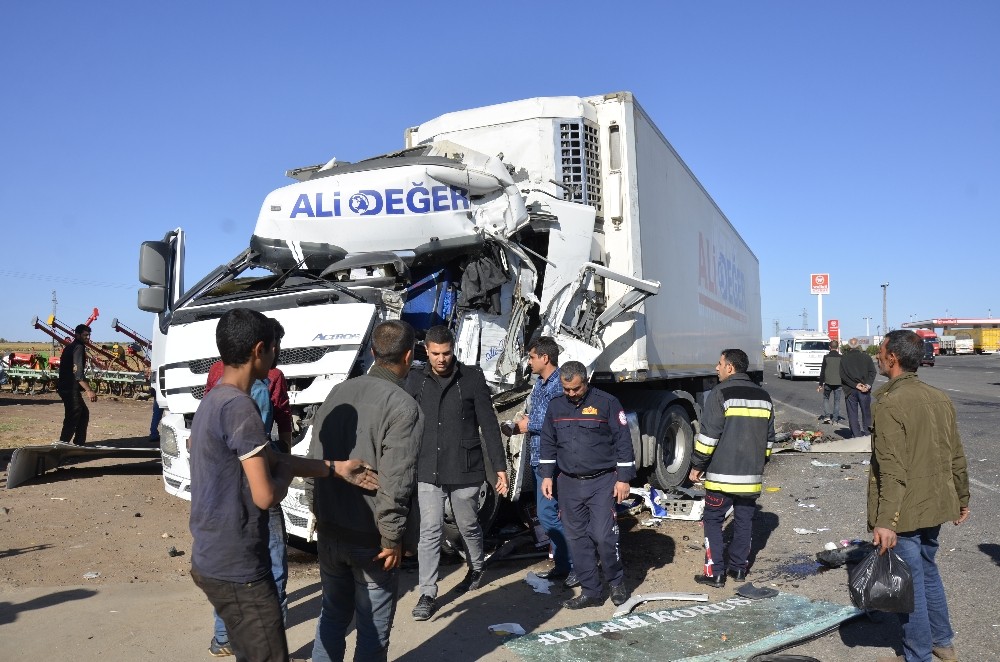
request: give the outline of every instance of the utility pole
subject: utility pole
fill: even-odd
[[[890,282],[881,283],[883,301],[882,302],[882,330],[883,334],[888,333],[889,328],[887,321],[887,289]]]
[[[870,338],[870,322],[872,318],[871,316],[866,316],[862,318],[866,321],[866,336]]]

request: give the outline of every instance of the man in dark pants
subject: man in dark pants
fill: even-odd
[[[706,560],[703,574],[694,576],[696,582],[717,588],[726,584],[727,568],[722,532],[724,520],[730,507],[734,509],[734,534],[729,550],[728,575],[741,582],[746,577],[751,546],[752,523],[756,510],[756,500],[761,493],[763,468],[769,458],[775,434],[773,407],[769,394],[751,381],[747,373],[750,361],[744,351],[737,349],[727,349],[722,352],[716,369],[720,382],[708,395],[701,420],[701,430],[696,439],[689,478],[693,482],[703,482],[706,491],[703,521],[706,540]]]
[[[853,438],[868,435],[872,424],[871,411],[871,391],[876,375],[875,365],[870,356],[862,350],[856,340],[852,339],[855,343],[850,345],[848,350],[841,360],[840,367],[841,379],[845,393],[845,399],[849,424]]]
[[[830,351],[824,356],[821,366],[817,390],[823,392],[823,415],[821,420],[826,424],[833,422],[839,423],[843,420],[840,414],[840,404],[842,393],[842,383],[840,375],[840,364],[842,357],[839,350],[839,343],[835,340],[830,342]]]
[[[913,582],[914,610],[908,614],[897,614],[903,630],[903,656],[878,660],[957,660],[944,587],[935,561],[941,525],[949,520],[957,526],[968,519],[970,494],[967,462],[958,432],[954,406],[946,394],[921,382],[916,375],[924,350],[924,341],[912,331],[898,330],[886,334],[878,353],[879,372],[890,380],[875,393],[873,447],[868,494],[868,525],[873,533],[873,544],[883,553],[892,548],[909,566]]]
[[[537,376],[530,395],[527,413],[515,421],[516,431],[529,435],[530,451],[530,463],[534,473],[536,488],[536,512],[539,522],[549,539],[554,565],[553,569],[536,573],[541,579],[563,580],[565,588],[574,588],[580,584],[573,570],[556,493],[547,499],[541,492],[542,478],[539,472],[540,437],[548,406],[551,400],[563,394],[559,368],[559,347],[552,337],[542,336],[528,344],[528,359],[531,372]]]
[[[619,537],[615,506],[629,495],[629,483],[635,476],[634,452],[625,414],[618,400],[605,392],[588,388],[586,368],[581,362],[569,361],[560,368],[564,395],[550,401],[542,431],[540,465],[543,495],[551,500],[554,491],[552,477],[558,468],[558,488],[565,530],[574,562],[574,569],[582,587],[582,594],[562,603],[565,608],[576,609],[601,605],[602,586],[596,562],[599,557],[604,580],[610,587],[610,596],[614,605],[622,605],[628,598],[618,543]]]
[[[483,580],[485,556],[482,528],[478,519],[478,497],[485,478],[484,448],[494,471],[496,490],[503,497],[507,492],[506,460],[500,437],[499,426],[484,375],[479,368],[460,364],[454,356],[454,335],[445,325],[430,327],[424,337],[428,360],[423,369],[410,371],[404,388],[419,404],[424,416],[423,435],[417,462],[417,498],[420,516],[418,556],[420,598],[411,613],[415,621],[427,621],[434,611],[438,590],[437,584],[446,499],[450,501],[455,520],[466,548],[469,567],[466,577],[455,588],[460,592],[478,590]]]
[[[96,392],[92,390],[85,375],[86,345],[91,335],[91,327],[85,324],[80,324],[75,327],[75,340],[62,351],[57,384],[57,391],[64,404],[65,411],[63,424],[60,436],[60,441],[77,445],[85,445],[89,420],[89,409],[84,399],[84,395],[92,402],[96,402],[97,398]]]

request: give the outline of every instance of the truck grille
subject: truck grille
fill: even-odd
[[[340,348],[335,346],[334,347],[304,347],[281,349],[278,361],[279,365],[303,364],[317,362],[329,351],[335,351]],[[208,374],[211,367],[221,357],[199,359],[189,362],[189,369],[195,374]]]
[[[574,193],[571,197],[571,201],[591,205],[597,210],[597,216],[603,218],[602,190],[600,177],[599,138],[597,127],[584,119],[582,122],[560,122],[560,151],[562,175],[562,182],[574,187]]]

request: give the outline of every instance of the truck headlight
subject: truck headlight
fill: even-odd
[[[175,458],[179,457],[176,435],[172,427],[162,425],[158,428],[160,436],[160,449],[162,454]]]

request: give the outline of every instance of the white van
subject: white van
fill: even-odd
[[[780,378],[795,379],[801,377],[819,378],[823,358],[829,351],[830,337],[826,334],[813,331],[797,330],[783,332],[779,337],[777,360],[777,370]]]

